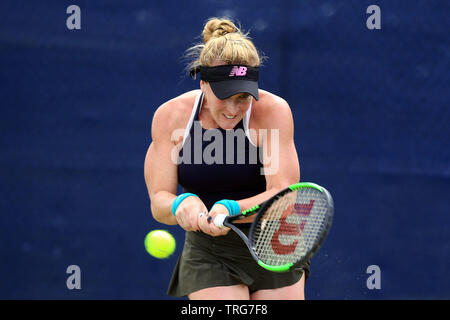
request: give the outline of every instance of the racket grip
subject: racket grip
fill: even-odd
[[[228,216],[224,214],[219,214],[215,217],[214,222],[214,223],[217,227],[224,228],[224,223],[223,225],[225,218]]]

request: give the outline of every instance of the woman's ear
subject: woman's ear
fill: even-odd
[[[204,80],[200,80],[200,88],[203,93],[205,92],[204,87],[206,83]]]

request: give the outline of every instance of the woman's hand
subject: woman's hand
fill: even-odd
[[[203,212],[203,216],[207,214],[208,210],[202,201],[197,197],[193,196],[189,196],[182,201],[179,205],[175,213],[176,219],[181,228],[187,231],[200,231],[199,224],[200,219],[199,217]]]
[[[225,235],[229,232],[230,228],[226,227],[222,228],[218,227],[214,224],[214,219],[218,214],[222,214],[229,215],[228,209],[224,205],[220,204],[215,204],[211,209],[211,210],[203,215],[199,215],[198,220],[198,224],[200,228],[203,232],[212,236],[221,236]]]

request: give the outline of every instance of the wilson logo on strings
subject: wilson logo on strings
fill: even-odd
[[[286,221],[287,218],[293,214],[297,214],[301,216],[309,216],[311,211],[314,204],[314,200],[310,200],[309,204],[292,204],[286,208],[286,209],[283,213],[283,217],[280,221],[280,227],[274,234],[271,241],[271,245],[273,250],[276,254],[283,255],[292,254],[296,250],[298,243],[298,239],[288,245],[281,243],[279,239],[280,235],[300,236],[300,235],[304,228],[307,220],[302,221],[300,225],[296,224],[291,224]]]

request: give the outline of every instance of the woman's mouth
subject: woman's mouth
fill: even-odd
[[[233,119],[237,117],[237,115],[232,116],[224,114],[223,115],[228,119]]]

